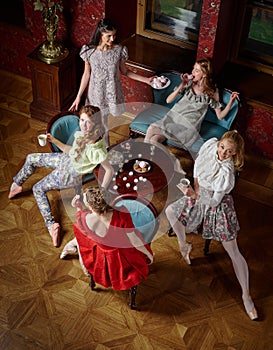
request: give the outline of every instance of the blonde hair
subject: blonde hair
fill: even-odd
[[[93,186],[95,187],[90,187],[86,188],[83,192],[86,196],[86,201],[88,204],[92,209],[92,210],[98,214],[102,214],[112,209],[112,206],[108,204],[108,202],[110,198],[107,198],[110,196],[106,193],[107,192],[102,190],[97,186]]]
[[[219,142],[225,140],[233,144],[236,149],[236,153],[233,157],[234,167],[235,171],[241,171],[243,167],[244,163],[244,140],[237,130],[232,130],[225,133],[224,133]]]
[[[213,97],[214,94],[216,90],[216,85],[214,84],[213,77],[212,67],[211,62],[209,59],[205,58],[203,59],[197,60],[196,63],[197,64],[199,65],[202,71],[206,76],[204,77],[203,84],[203,92],[211,97]]]
[[[103,135],[105,131],[102,122],[102,118],[101,113],[99,108],[94,106],[88,105],[84,105],[86,106],[82,106],[79,112],[80,117],[84,112],[90,119],[91,119],[94,124],[94,125],[90,133],[77,138],[76,143],[75,151],[76,155],[75,160],[79,160],[81,156],[81,154],[87,144],[91,141],[95,142],[99,140]]]

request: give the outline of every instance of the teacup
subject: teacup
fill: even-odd
[[[189,187],[190,183],[190,180],[186,178],[184,178],[180,180],[180,185],[184,188],[185,188]]]
[[[47,135],[45,134],[42,134],[38,135],[38,141],[40,146],[45,146],[47,141]]]

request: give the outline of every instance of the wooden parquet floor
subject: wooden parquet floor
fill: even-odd
[[[13,177],[29,152],[50,151],[37,145],[36,135],[45,128],[45,123],[29,118],[29,106],[32,97],[30,81],[0,71],[0,177],[1,181],[0,194],[0,243],[0,350],[107,350],[185,350],[273,350],[273,234],[272,230],[273,202],[272,198],[273,184],[272,165],[248,156],[246,171],[239,177],[234,196],[241,228],[238,239],[239,246],[249,265],[251,293],[260,316],[259,321],[250,321],[244,310],[238,284],[230,261],[219,242],[212,242],[209,256],[203,256],[204,241],[200,237],[190,234],[188,238],[194,245],[192,256],[192,266],[188,266],[182,261],[175,236],[171,238],[164,233],[152,245],[155,255],[155,262],[150,268],[149,278],[139,285],[136,299],[138,310],[131,310],[128,306],[128,295],[126,291],[117,292],[99,286],[95,292],[90,290],[89,281],[82,271],[77,257],[61,260],[59,255],[65,243],[73,237],[71,214],[66,203],[66,195],[53,190],[49,195],[54,211],[58,213],[63,229],[63,240],[60,248],[54,248],[42,220],[31,191],[32,185],[47,171],[40,169],[25,184],[23,194],[12,200],[8,200],[7,195]],[[128,136],[126,125],[111,135],[114,142]],[[153,201],[159,210],[165,200],[166,194],[163,190]],[[192,163],[186,157],[181,160],[183,166],[190,168]],[[162,230],[167,226],[162,216]]]

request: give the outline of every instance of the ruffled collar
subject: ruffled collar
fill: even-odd
[[[192,88],[192,80],[188,85],[185,90],[185,94],[190,101],[193,102],[203,102],[208,103],[212,100],[211,99],[208,94],[198,94],[200,95],[195,94]]]

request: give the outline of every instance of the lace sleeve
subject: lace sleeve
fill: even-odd
[[[126,46],[123,46],[122,49],[121,53],[121,57],[122,61],[127,61],[129,56],[128,54],[128,50]]]
[[[80,54],[79,54],[83,61],[89,61],[89,58],[91,54],[94,50],[95,49],[91,49],[88,45],[83,45],[80,51]]]

